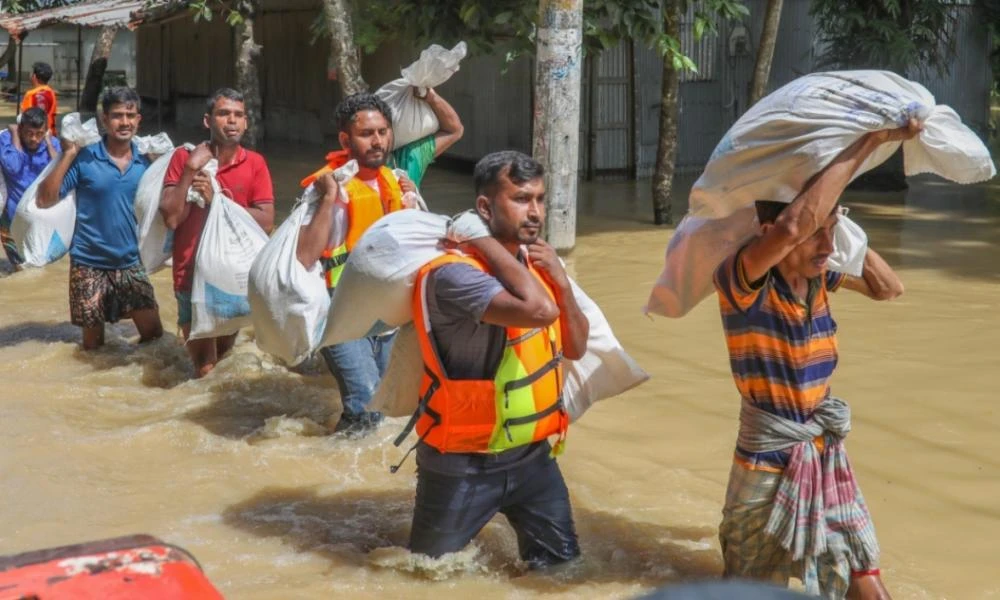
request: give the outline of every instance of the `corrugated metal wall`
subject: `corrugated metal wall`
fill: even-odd
[[[651,176],[657,149],[663,60],[640,44],[624,43],[588,59],[584,65],[581,115],[580,176]],[[694,41],[691,11],[683,19],[682,49],[699,65],[699,72],[682,76],[677,167],[680,172],[701,170],[721,136],[747,108],[749,88],[767,0],[745,0],[751,15],[743,22],[719,23],[719,34]],[[319,11],[319,0],[265,0],[264,13],[257,21],[257,33],[265,48],[261,67],[265,115],[281,113],[287,127],[318,126],[327,137],[333,134],[332,110],[339,98],[339,87],[326,79],[327,42],[310,45],[308,27]],[[462,117],[467,133],[448,155],[472,161],[500,148],[531,152],[532,108],[532,59],[521,59],[507,66],[502,56],[466,58],[459,72],[439,89]],[[188,19],[164,25],[168,49],[164,87],[172,97],[205,96],[214,88],[234,82],[232,30],[221,21],[193,24]],[[986,58],[991,43],[972,5],[958,5],[958,53],[949,76],[924,81],[940,102],[953,106],[970,126],[984,134],[986,130],[991,75]],[[769,86],[771,90],[813,70],[816,28],[809,13],[810,0],[785,0]],[[421,49],[403,41],[385,46],[363,61],[365,78],[374,88],[397,76],[399,69],[417,58]],[[155,98],[160,66],[160,26],[140,27],[137,37],[137,84],[142,95]]]
[[[532,150],[531,136],[532,118],[531,106],[532,98],[531,60],[523,58],[505,66],[503,57],[488,56],[468,58],[464,60],[458,72],[438,90],[454,107],[462,119],[466,132],[462,139],[448,152],[449,156],[474,161],[491,152],[506,149],[519,150],[530,154]]]
[[[725,117],[727,91],[736,87],[729,79],[726,60],[725,30],[721,28],[718,36],[707,36],[695,41],[693,29],[694,15],[692,6],[682,20],[682,49],[695,60],[699,72],[682,74],[681,79],[676,169],[680,172],[700,169],[729,125]],[[636,177],[649,177],[653,174],[659,139],[659,117],[661,105],[663,60],[654,51],[639,44],[634,44],[636,88],[636,105],[638,134],[636,138]]]
[[[602,53],[593,60],[594,70],[590,91],[593,95],[591,106],[592,112],[588,111],[588,123],[589,135],[580,139],[581,147],[590,144],[587,154],[591,162],[585,166],[593,176],[631,176],[632,160],[632,113],[633,109],[632,92],[632,60],[630,44],[623,43]]]

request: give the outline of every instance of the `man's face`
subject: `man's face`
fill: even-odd
[[[781,261],[787,269],[805,278],[810,279],[820,276],[825,271],[827,262],[834,249],[833,242],[834,229],[839,219],[838,212],[835,210],[815,233],[797,246]]]
[[[118,141],[125,142],[131,141],[138,129],[139,124],[141,120],[137,105],[133,103],[118,103],[112,105],[102,118],[105,129],[110,138]]]
[[[384,166],[388,160],[389,150],[392,146],[392,129],[386,118],[378,110],[363,110],[356,113],[346,132],[339,133],[339,139],[342,146],[362,166],[368,168],[378,168]]]
[[[511,244],[526,245],[534,243],[540,237],[545,220],[545,185],[542,177],[520,183],[516,183],[510,180],[506,169],[499,177],[495,190],[491,197],[481,196],[477,197],[477,209],[481,217],[487,222],[494,237],[503,244]]]
[[[30,127],[24,124],[18,125],[18,133],[22,147],[29,151],[34,152],[40,147],[44,140],[47,132],[47,126],[37,127]]]
[[[248,126],[244,102],[221,97],[216,100],[211,114],[206,114],[203,123],[210,131],[212,141],[220,145],[234,145],[239,144]]]

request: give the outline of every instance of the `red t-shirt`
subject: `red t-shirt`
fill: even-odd
[[[241,147],[232,163],[219,168],[217,178],[223,193],[239,205],[245,207],[273,203],[274,199],[272,180],[264,158],[259,154]],[[190,292],[192,288],[196,252],[208,213],[207,208],[203,209],[196,204],[191,204],[190,214],[174,231],[173,252],[174,291]],[[185,148],[179,148],[172,157],[164,179],[164,187],[173,186],[179,182],[190,153]]]

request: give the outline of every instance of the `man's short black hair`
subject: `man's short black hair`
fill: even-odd
[[[243,103],[245,102],[243,93],[234,89],[225,87],[216,90],[208,99],[206,103],[206,114],[211,115],[218,100],[222,98]]]
[[[758,220],[761,225],[766,224],[774,224],[780,214],[788,205],[788,203],[769,200],[758,200],[754,202]]]
[[[50,80],[53,74],[53,69],[48,63],[42,62],[33,63],[32,72],[41,84],[47,84]]]
[[[141,108],[141,101],[137,92],[132,88],[125,86],[117,86],[106,89],[101,98],[101,104],[103,112],[107,114],[114,105],[119,104],[126,104],[124,105],[134,104],[137,111]]]
[[[19,121],[19,125],[34,129],[42,128],[46,128],[48,124],[48,118],[46,112],[37,107],[32,107],[22,113]]]
[[[339,131],[347,132],[357,113],[366,110],[374,110],[380,112],[392,128],[392,115],[391,110],[387,103],[370,92],[360,92],[345,97],[338,105],[335,111],[335,117]]]
[[[774,224],[781,213],[790,203],[767,200],[758,200],[754,202],[758,220],[761,225],[766,224]],[[837,213],[840,204],[836,204],[830,214]]]
[[[484,156],[476,165],[474,169],[474,180],[476,196],[483,195],[489,196],[493,194],[500,177],[505,174],[513,183],[520,184],[543,177],[545,172],[543,165],[531,157],[519,151],[508,150],[495,152]]]

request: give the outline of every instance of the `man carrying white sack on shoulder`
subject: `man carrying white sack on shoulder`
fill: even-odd
[[[64,139],[61,143],[63,153],[48,176],[38,185],[37,208],[50,208],[75,189],[76,193],[76,223],[70,247],[69,303],[72,323],[82,329],[82,348],[93,351],[105,343],[105,325],[128,317],[133,321],[143,343],[160,337],[163,331],[153,287],[140,259],[134,204],[139,181],[149,165],[148,159],[140,153],[134,139],[141,121],[139,94],[129,87],[111,87],[102,94],[100,118],[106,133],[100,141],[82,148]]]
[[[386,164],[391,160],[414,177],[422,177],[433,157],[455,143],[462,135],[461,124],[453,110],[437,96],[428,92],[431,104],[443,111],[442,129],[436,134],[390,153],[393,143],[392,116],[390,107],[374,94],[360,93],[347,96],[335,110],[341,150],[327,154],[327,165],[303,180],[303,188],[314,183],[322,197],[314,217],[302,228],[297,251],[299,260],[307,269],[320,260],[324,270],[328,290],[332,295],[351,251],[366,229],[384,215],[406,208],[416,208],[406,202],[416,196],[416,184],[406,176],[398,178]],[[381,412],[367,410],[388,363],[395,332],[384,332],[323,348],[319,351],[337,382],[344,410],[333,432],[351,437],[361,437],[374,431],[385,417]],[[341,185],[334,181],[332,173],[352,160],[357,161],[358,174]]]
[[[175,294],[178,305],[178,321],[197,377],[206,376],[234,345],[237,333],[221,337],[189,340],[193,317],[192,300],[196,256],[214,194],[210,176],[203,168],[214,158],[218,163],[217,180],[224,194],[246,210],[266,233],[272,229],[274,218],[274,194],[271,176],[264,158],[259,154],[243,147],[241,142],[248,126],[243,94],[230,88],[220,88],[214,92],[207,103],[202,125],[209,130],[210,140],[199,144],[192,152],[179,147],[171,159],[164,178],[160,209],[166,226],[174,231],[172,268]],[[188,201],[189,190],[194,190],[204,201],[204,207]]]
[[[888,599],[879,571],[879,549],[871,518],[849,463],[843,441],[850,429],[850,409],[845,402],[831,395],[829,382],[837,363],[836,324],[829,310],[828,294],[842,286],[881,301],[901,295],[904,286],[890,266],[874,250],[868,249],[861,278],[827,271],[827,261],[833,251],[833,231],[839,218],[838,199],[859,167],[882,144],[912,139],[923,127],[913,120],[905,128],[867,133],[808,181],[799,195],[789,204],[763,200],[755,204],[762,232],[727,259],[716,270],[715,281],[734,380],[742,398],[739,433],[719,532],[726,577],[752,578],[787,586],[790,576],[802,579],[807,593],[828,598]]]
[[[520,558],[534,569],[573,560],[580,553],[566,485],[554,457],[563,451],[569,420],[563,401],[563,359],[578,360],[586,352],[590,324],[575,300],[569,279],[554,249],[540,238],[545,219],[543,166],[520,152],[497,152],[484,157],[475,167],[476,211],[458,218],[474,218],[482,234],[471,240],[451,239],[454,250],[425,264],[416,276],[413,301],[414,319],[424,365],[420,402],[412,419],[396,441],[397,446],[414,428],[420,440],[416,443],[418,481],[409,550],[435,557],[463,549],[497,512],[504,514],[517,533]],[[553,447],[547,439],[559,438]]]

